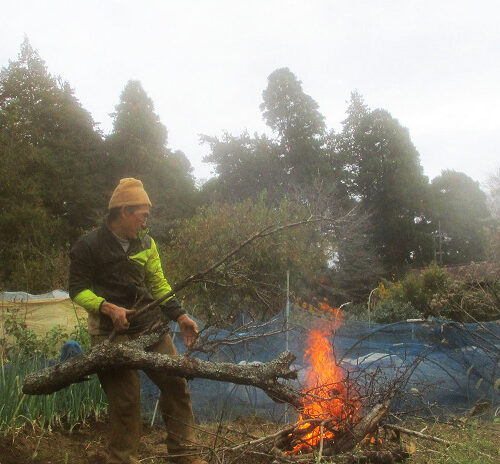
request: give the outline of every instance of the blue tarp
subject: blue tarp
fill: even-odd
[[[15,291],[17,292],[0,292],[0,301],[11,302],[18,302],[31,300],[52,299],[64,299],[69,298],[69,293],[63,290],[57,289],[44,294],[32,294],[25,292]]]

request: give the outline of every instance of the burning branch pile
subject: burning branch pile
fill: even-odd
[[[302,403],[299,409],[299,417],[296,424],[270,436],[255,440],[233,447],[231,451],[245,450],[250,452],[267,450],[277,461],[290,462],[312,462],[324,456],[334,456],[342,462],[398,462],[403,454],[397,450],[389,451],[387,445],[384,450],[365,450],[360,461],[354,459],[353,449],[360,444],[378,444],[378,430],[387,414],[391,401],[396,389],[388,385],[387,392],[374,391],[375,382],[365,382],[364,392],[350,372],[337,364],[331,337],[341,322],[341,311],[324,305],[324,311],[330,310],[331,319],[322,321],[322,326],[309,331],[304,359],[308,367],[306,373],[301,397]]]
[[[323,309],[331,311],[333,317],[319,328],[309,331],[305,359],[308,366],[303,393],[303,403],[296,426],[291,432],[285,434],[276,445],[287,455],[296,456],[316,452],[320,455],[335,455],[352,449],[368,435],[377,430],[379,423],[387,413],[390,403],[390,398],[378,403],[370,410],[366,409],[359,387],[350,377],[348,372],[337,364],[333,345],[330,340],[330,336],[335,333],[341,322],[341,311],[324,305]]]
[[[303,405],[299,414],[298,426],[290,440],[291,450],[286,452],[293,454],[310,451],[326,441],[331,442],[344,430],[352,427],[355,423],[360,406],[359,394],[353,388],[341,367],[337,365],[333,346],[330,342],[329,337],[333,331],[337,329],[341,320],[341,310],[334,310],[334,318],[321,328],[309,331],[305,359],[309,367],[306,373],[305,386],[303,392]]]

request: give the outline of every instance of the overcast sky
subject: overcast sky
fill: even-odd
[[[210,177],[211,168],[201,161],[208,148],[200,145],[198,134],[219,135],[226,130],[236,135],[246,130],[259,133],[266,130],[259,108],[268,75],[277,68],[287,67],[302,81],[304,91],[317,101],[329,127],[339,130],[351,91],[357,89],[370,107],[386,109],[407,128],[420,154],[425,174],[431,179],[445,169],[456,169],[483,183],[500,164],[500,7],[498,1],[391,1],[314,1],[255,0],[209,1],[115,1],[107,0],[63,1],[3,1],[0,34],[0,66],[8,66],[8,59],[16,59],[24,34],[46,62],[50,73],[59,75],[69,82],[81,102],[106,134],[112,129],[111,114],[127,81],[138,78],[154,102],[156,111],[169,131],[169,148],[183,150],[192,163],[197,179]]]

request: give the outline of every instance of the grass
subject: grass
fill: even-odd
[[[40,369],[46,361],[40,358],[33,358],[29,360],[18,359],[14,356],[7,365],[2,362],[0,369],[0,397],[2,401],[0,405],[0,432],[18,428],[27,423],[35,423],[41,427],[52,427],[56,425],[64,425],[72,429],[75,425],[84,423],[89,418],[98,417],[106,410],[107,404],[104,394],[96,377],[88,381],[77,384],[50,395],[25,395],[22,391],[22,381],[27,374]]]
[[[34,425],[20,427],[17,432],[13,427],[9,427],[7,432],[0,434],[0,461],[4,462],[49,463],[62,463],[85,464],[89,462],[100,462],[101,456],[105,456],[106,438],[109,428],[105,415],[101,415],[101,420],[92,420],[92,416],[81,426],[69,431],[65,420],[55,421],[53,427],[40,428],[38,420]],[[388,436],[380,435],[383,441],[382,449],[397,447],[399,442],[411,454],[405,464],[487,464],[500,463],[499,445],[500,441],[500,423],[489,420],[476,420],[468,422],[458,419],[444,422],[419,419],[408,419],[398,425],[457,443],[449,447],[401,434],[399,438],[391,442]],[[285,425],[253,417],[239,417],[233,421],[221,424],[215,422],[202,424],[196,428],[196,440],[203,445],[205,451],[223,446],[234,446],[238,443],[247,441],[252,438],[270,435]],[[169,462],[164,445],[165,433],[164,428],[145,424],[139,452],[140,461],[146,464],[165,464]],[[231,463],[236,457],[238,464],[271,463],[273,458],[258,454],[237,452],[237,455],[219,453],[219,463]],[[330,458],[320,461],[324,464],[334,464],[335,460]],[[25,407],[24,402],[18,409]],[[213,457],[213,452],[206,455]],[[18,459],[9,461],[10,457]]]
[[[444,422],[436,421],[432,422],[421,419],[407,422],[404,426],[413,430],[420,431],[425,428],[424,433],[456,443],[448,447],[432,442],[401,435],[403,443],[411,454],[407,464],[500,464],[500,423],[489,420],[475,420],[468,422],[462,419],[456,419]]]
[[[7,310],[4,324],[5,338],[0,339],[0,399],[0,431],[7,433],[29,424],[45,429],[57,426],[63,426],[72,430],[76,425],[85,424],[87,420],[99,418],[107,409],[107,401],[97,379],[94,375],[91,380],[73,385],[50,395],[25,395],[22,391],[22,382],[26,375],[38,371],[49,363],[48,358],[58,358],[62,343],[71,338],[79,341],[85,351],[90,345],[89,335],[80,320],[70,335],[64,332],[60,326],[55,327],[42,336],[38,335],[27,326],[18,308]],[[8,344],[7,337],[14,343]]]
[[[449,447],[430,441],[401,434],[399,438],[402,448],[410,454],[404,464],[500,464],[500,423],[490,419],[477,419],[466,421],[460,418],[444,421],[428,419],[417,419],[413,418],[397,424],[406,428],[456,443],[457,444]],[[205,445],[209,447],[213,445],[215,433],[219,436],[218,445],[224,444],[227,438],[232,445],[250,438],[268,435],[284,427],[284,424],[272,423],[254,418],[240,418],[228,424],[204,424],[200,427],[204,429],[209,433],[199,432],[199,436]],[[392,449],[399,441],[391,441],[389,433],[385,435],[381,433],[383,443],[380,449]],[[256,457],[250,454],[239,456],[239,464],[249,464],[255,461]],[[334,464],[345,461],[336,461],[332,458],[324,458],[321,462],[325,464]],[[153,464],[159,464],[163,461],[152,461]],[[232,462],[229,456],[227,460],[222,462]]]

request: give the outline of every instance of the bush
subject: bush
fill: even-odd
[[[400,281],[394,282],[384,281],[380,283],[373,296],[373,314],[381,310],[382,316],[391,308],[395,311],[399,311],[398,305],[409,305],[419,311],[423,317],[433,317],[453,320],[461,322],[489,321],[498,319],[500,315],[500,280],[480,281],[476,279],[456,280],[445,270],[433,263],[418,274],[414,271],[409,273]],[[401,308],[400,315],[404,315],[408,309]]]
[[[409,319],[417,319],[422,317],[422,314],[409,303],[398,302],[393,300],[388,300],[382,302],[374,307],[371,316],[371,321],[379,323],[390,323],[397,322]]]
[[[432,264],[421,272],[417,273],[413,271],[409,273],[400,281],[392,282],[385,280],[380,283],[375,293],[375,298],[376,304],[382,301],[396,301],[402,303],[408,303],[422,312],[426,316],[431,314],[431,303],[435,295],[443,291],[449,284],[452,280],[450,275],[446,271],[435,264]]]
[[[403,321],[409,319],[421,318],[422,314],[409,303],[404,303],[393,300],[387,299],[372,307],[371,311],[369,313],[367,305],[361,304],[356,304],[347,306],[344,308],[347,319],[363,321],[370,321],[376,323],[391,323]]]
[[[462,322],[489,321],[500,319],[500,282],[498,281],[488,283],[453,281],[449,282],[446,287],[434,295],[430,303],[430,308],[429,315],[436,317],[444,318]]]
[[[327,269],[328,247],[329,241],[318,225],[310,224],[290,228],[254,241],[225,262],[207,277],[207,281],[189,286],[181,294],[188,306],[202,308],[196,315],[208,322],[213,314],[223,317],[225,322],[231,324],[232,317],[244,311],[256,320],[269,318],[283,309],[286,272],[290,270],[291,286],[296,292],[309,298],[318,287],[318,277]],[[309,217],[311,213],[303,206],[284,201],[277,208],[267,205],[265,195],[256,199],[234,204],[215,204],[199,209],[193,218],[178,221],[172,231],[172,238],[168,246],[161,249],[162,259],[169,282],[175,283],[206,268],[259,230],[302,221]]]

